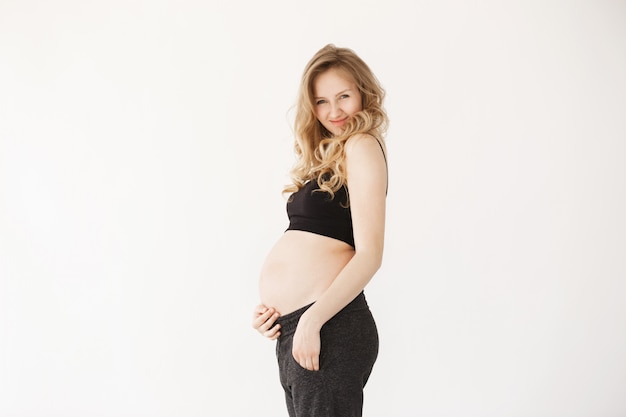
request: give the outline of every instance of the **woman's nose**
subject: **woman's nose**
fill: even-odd
[[[331,118],[334,118],[340,116],[342,113],[341,107],[336,103],[332,103],[331,106],[331,110],[330,114]]]

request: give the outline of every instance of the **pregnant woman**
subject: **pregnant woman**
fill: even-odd
[[[296,163],[291,171],[292,183],[285,188],[289,225],[270,251],[261,270],[259,285],[261,304],[254,309],[252,326],[268,339],[276,340],[279,374],[290,416],[335,417],[362,416],[363,390],[378,355],[378,333],[363,290],[380,267],[383,255],[387,182],[387,163],[384,136],[388,121],[383,105],[384,90],[365,62],[350,49],[327,45],[315,54],[306,66],[301,80],[295,122],[295,143]]]

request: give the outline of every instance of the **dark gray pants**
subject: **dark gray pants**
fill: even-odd
[[[378,354],[378,335],[376,326],[363,292],[325,324],[321,330],[320,371],[310,371],[303,368],[293,359],[292,350],[293,335],[300,317],[311,305],[306,306],[282,317],[278,321],[281,325],[281,335],[277,341],[276,351],[279,368],[280,381],[284,389],[287,406],[290,417],[358,417],[362,416],[363,400],[363,389],[369,377]]]

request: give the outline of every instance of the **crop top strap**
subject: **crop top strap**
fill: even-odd
[[[378,138],[375,138],[379,145],[381,149],[383,155],[384,161],[385,159],[386,171],[387,180],[386,183],[386,195],[388,191],[389,180],[388,165],[387,159],[384,148],[381,142]]]

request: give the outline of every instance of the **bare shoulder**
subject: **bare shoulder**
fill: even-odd
[[[382,204],[386,195],[387,189],[387,164],[384,146],[375,136],[368,134],[358,134],[351,137],[346,141],[345,148],[346,174],[348,186],[350,190],[351,206],[354,202],[353,208],[362,207],[361,204],[373,204],[374,199]]]
[[[370,134],[364,133],[360,133],[350,137],[345,144],[345,149],[347,154],[359,153],[364,152],[374,152],[381,153],[381,147],[383,151],[386,155],[386,150],[384,142],[380,141]]]
[[[368,134],[358,134],[351,137],[346,141],[345,148],[345,157],[348,180],[352,188],[358,187],[359,182],[363,181],[368,187],[373,183],[379,184],[381,189],[386,195],[387,179],[387,163],[386,150],[383,142],[372,135]]]

